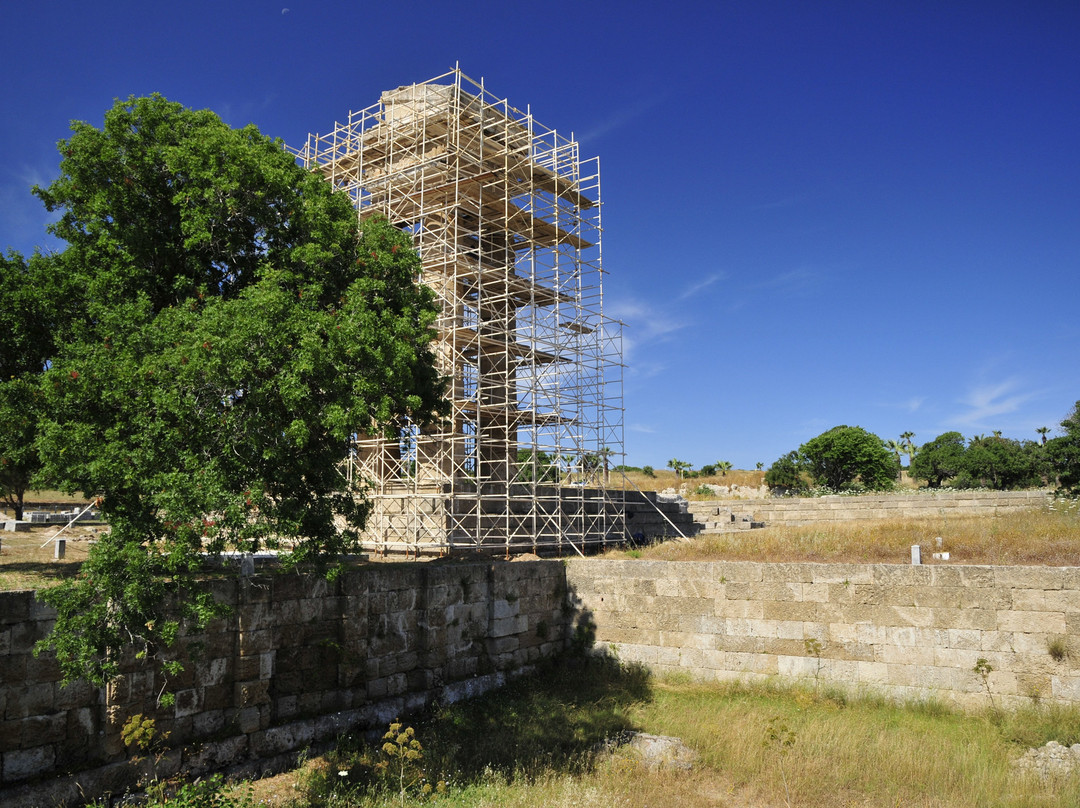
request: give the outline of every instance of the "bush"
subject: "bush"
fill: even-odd
[[[1070,414],[1060,423],[1066,435],[1049,440],[1044,448],[1049,469],[1056,477],[1061,491],[1074,496],[1080,494],[1080,401],[1078,401]]]
[[[945,480],[956,477],[964,468],[965,439],[960,433],[956,431],[944,433],[921,447],[911,461],[910,470],[913,478],[927,480],[930,488],[939,488]]]
[[[962,468],[972,479],[993,490],[1006,490],[1029,487],[1040,483],[1040,452],[1033,442],[1022,442],[995,436],[977,437],[972,439],[962,458]]]
[[[879,437],[859,427],[842,425],[833,428],[803,444],[799,450],[800,466],[807,471],[818,486],[823,485],[835,490],[841,490],[850,486],[857,481],[865,488],[872,490],[887,490],[893,486],[895,474],[895,460]]]
[[[777,459],[765,473],[764,481],[771,489],[783,488],[791,491],[804,492],[807,488],[807,484],[802,474],[800,460],[798,452],[793,451]]]

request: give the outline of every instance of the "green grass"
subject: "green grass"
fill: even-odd
[[[1053,740],[1072,744],[1080,734],[1079,709],[1035,705],[1020,712],[962,713],[933,702],[899,704],[871,696],[857,697],[823,688],[762,683],[703,684],[684,679],[650,680],[642,670],[608,663],[578,661],[550,669],[475,701],[442,708],[413,725],[424,750],[415,770],[430,784],[447,783],[446,793],[422,796],[419,779],[401,795],[398,779],[377,768],[383,753],[355,737],[345,738],[333,753],[308,762],[298,771],[255,784],[257,799],[288,808],[381,808],[394,805],[481,806],[702,806],[812,806],[824,808],[920,806],[956,806],[960,808],[1056,808],[1080,804],[1080,775],[1048,784],[1014,775],[1010,762],[1029,748]],[[629,729],[679,737],[700,754],[700,764],[691,772],[648,771],[628,755],[604,753],[604,739]],[[790,746],[769,741],[771,728],[785,726]]]

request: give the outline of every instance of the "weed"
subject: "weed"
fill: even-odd
[[[167,791],[167,784],[160,780],[157,767],[168,750],[166,742],[170,733],[158,731],[155,719],[139,713],[131,716],[121,729],[121,738],[125,746],[137,751],[130,756],[130,763],[137,764],[149,756],[151,763],[151,776],[149,781],[143,781],[139,784],[145,788],[151,799],[160,802],[164,801]]]
[[[183,783],[172,796],[156,804],[162,808],[255,808],[255,803],[252,784],[248,783],[245,787],[226,792],[224,780],[220,774],[216,774],[206,779],[197,779],[190,783]]]
[[[821,655],[824,648],[821,642],[815,638],[806,638],[804,641],[804,647],[807,655],[814,657],[816,661],[816,665],[814,674],[815,682],[819,682],[822,664]]]
[[[1047,646],[1048,655],[1056,662],[1062,662],[1070,656],[1070,652],[1067,639],[1066,637],[1056,637],[1048,641]]]
[[[781,776],[785,793],[785,801],[788,808],[792,805],[785,767],[785,759],[791,748],[795,745],[796,735],[794,731],[789,729],[780,716],[774,716],[768,721],[763,742],[763,746],[776,752],[778,759]]]
[[[446,791],[446,784],[441,779],[435,788],[426,782],[421,764],[423,757],[423,749],[412,727],[405,727],[399,722],[392,722],[383,737],[381,751],[385,757],[375,768],[390,772],[396,782],[400,806],[404,806],[408,791],[418,786],[421,795],[425,796],[435,791],[441,794]]]
[[[989,677],[994,669],[987,659],[979,657],[974,665],[972,670],[981,680],[989,698],[992,708],[997,708],[994,699],[989,683]]]
[[[570,651],[573,656],[582,656],[592,649],[595,643],[596,637],[596,625],[586,618],[581,618],[575,627],[570,643]]]

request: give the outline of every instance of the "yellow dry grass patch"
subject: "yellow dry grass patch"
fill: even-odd
[[[759,487],[763,482],[765,472],[754,470],[729,470],[726,474],[679,479],[672,470],[655,469],[655,477],[650,477],[641,472],[625,472],[625,479],[622,473],[614,472],[610,475],[610,485],[615,488],[637,489],[644,491],[657,491],[669,488],[678,488],[684,484],[692,491],[699,486],[707,484],[727,486],[736,485],[743,487]],[[697,499],[706,498],[716,498],[715,495],[701,497],[691,494],[689,498]]]
[[[67,540],[64,561],[54,561],[54,545],[48,541],[64,526],[56,524],[35,524],[26,532],[0,532],[0,591],[32,589],[47,587],[75,574],[87,556],[91,542],[105,527],[100,524],[78,523],[59,534]],[[69,510],[73,507],[86,507],[87,501],[80,497],[72,497],[56,492],[45,491],[34,493],[25,503],[25,511],[38,510]],[[13,514],[0,508],[1,519],[12,519]]]
[[[640,551],[640,557],[653,560],[712,561],[720,560],[778,562],[908,563],[912,544],[922,546],[924,563],[934,563],[930,553],[940,550],[950,553],[950,561],[941,563],[1020,565],[1080,566],[1080,505],[1075,501],[1058,501],[1046,507],[992,516],[947,516],[842,522],[802,526],[775,526],[757,530],[717,534],[705,534],[685,542],[671,541]]]

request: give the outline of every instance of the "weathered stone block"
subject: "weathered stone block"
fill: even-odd
[[[1050,590],[1061,589],[1065,582],[1066,576],[1066,570],[1049,567],[1010,566],[993,567],[994,580],[997,586],[1006,589]]]
[[[240,656],[260,654],[274,649],[275,629],[259,629],[261,630],[243,631],[239,632],[239,652]]]
[[[9,720],[18,719],[49,713],[54,709],[56,685],[49,683],[44,684],[33,684],[25,687],[11,688],[8,693],[5,718]]]
[[[179,717],[191,716],[203,709],[201,702],[201,697],[203,693],[203,689],[197,689],[194,688],[177,691],[175,694],[174,716]]]
[[[264,681],[235,682],[234,689],[234,704],[241,708],[248,708],[269,703],[269,683]]]
[[[50,770],[55,760],[55,750],[50,744],[26,749],[21,749],[5,751],[2,757],[2,765],[3,781],[8,782],[15,782],[36,776]]]
[[[954,609],[942,608],[933,610],[933,627],[944,629],[954,628],[990,631],[999,630],[998,617],[998,612],[994,611],[977,609]]]
[[[1009,610],[1002,610],[997,612],[997,627],[1003,631],[1035,633],[1064,634],[1066,629],[1064,613],[1060,612],[1031,611],[1021,612]]]

